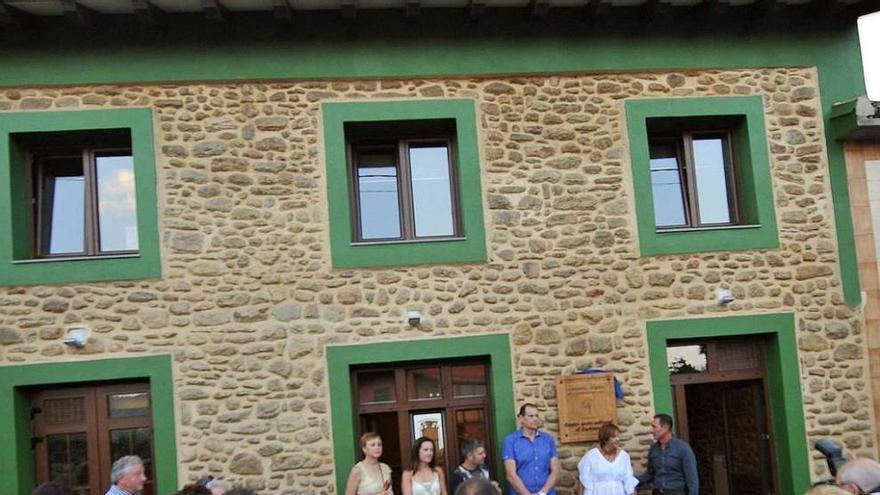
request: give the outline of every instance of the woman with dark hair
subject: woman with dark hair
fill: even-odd
[[[40,485],[33,491],[32,495],[73,495],[73,491],[70,489],[64,486],[54,482],[48,482]]]
[[[578,464],[579,475],[577,489],[577,495],[634,495],[638,480],[634,477],[629,455],[620,446],[620,429],[612,423],[603,423],[599,431],[599,447],[592,449],[585,454]]]
[[[383,451],[382,439],[376,432],[367,432],[360,437],[360,444],[364,456],[363,460],[355,464],[351,471],[346,484],[344,495],[394,495],[391,486],[391,470],[388,465],[379,461]]]
[[[404,472],[402,476],[401,486],[403,495],[447,495],[447,491],[444,473],[441,468],[437,467],[435,459],[436,451],[436,446],[433,440],[427,437],[420,437],[413,444],[411,455],[411,469]]]

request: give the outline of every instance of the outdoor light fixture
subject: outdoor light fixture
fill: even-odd
[[[715,294],[715,297],[718,304],[722,305],[726,305],[731,303],[736,300],[731,291],[727,289],[718,289]]]
[[[407,322],[411,327],[415,327],[420,325],[421,321],[421,313],[418,311],[407,311]]]
[[[83,348],[87,343],[91,329],[87,326],[72,326],[67,329],[63,342],[66,345],[76,348]]]

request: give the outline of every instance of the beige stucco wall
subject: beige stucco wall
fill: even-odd
[[[172,352],[175,360],[179,468],[182,482],[208,472],[266,489],[268,493],[335,493],[324,346],[330,344],[507,332],[511,337],[517,401],[531,400],[545,408],[546,429],[556,432],[554,376],[588,366],[615,371],[628,394],[618,409],[626,444],[640,470],[649,440],[647,426],[653,414],[645,334],[645,320],[792,311],[797,321],[807,438],[833,437],[845,443],[848,454],[876,455],[873,416],[863,327],[858,313],[843,303],[816,71],[799,68],[679,73],[645,73],[473,79],[326,81],[16,89],[0,91],[0,111],[148,106],[154,110],[163,270],[162,280],[0,289],[0,364]],[[320,103],[331,100],[460,97],[476,99],[489,260],[482,265],[405,267],[379,270],[334,270],[330,263]],[[763,94],[780,240],[780,249],[639,258],[623,105],[625,98]],[[65,325],[82,322],[93,326],[93,341],[81,351],[60,343]],[[563,445],[559,453],[568,472],[561,484],[571,489],[575,464],[588,445]],[[725,307],[714,302],[714,290],[723,287],[732,289],[738,300]],[[424,312],[424,324],[416,330],[405,325],[403,315],[412,308]],[[814,477],[824,476],[824,463],[813,455]]]

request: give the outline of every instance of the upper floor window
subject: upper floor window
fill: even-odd
[[[37,257],[76,256],[94,256],[118,254],[135,254],[138,250],[138,237],[134,175],[134,163],[129,143],[121,148],[79,146],[32,151],[32,175],[35,228],[35,253]]]
[[[738,195],[733,136],[732,131],[735,127],[735,122],[719,122],[719,127],[713,128],[687,127],[682,129],[674,122],[671,129],[662,129],[664,124],[671,124],[667,119],[659,119],[660,129],[652,129],[652,123],[650,118],[648,123],[649,135],[650,170],[655,220],[655,226],[660,229],[710,227],[741,224],[741,218],[738,208]]]
[[[366,242],[460,237],[454,149],[455,121],[450,119],[399,122],[361,123],[345,125],[350,148],[350,159],[353,176],[355,242]]]

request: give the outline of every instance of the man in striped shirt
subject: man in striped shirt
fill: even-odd
[[[111,468],[111,486],[105,495],[135,495],[141,492],[147,479],[145,475],[143,461],[137,456],[130,455],[122,457],[115,461]]]

